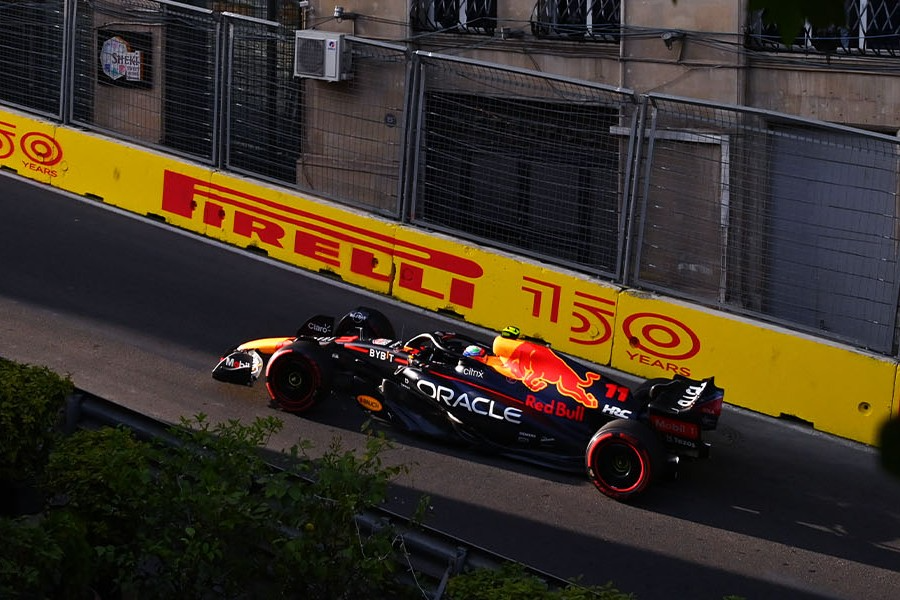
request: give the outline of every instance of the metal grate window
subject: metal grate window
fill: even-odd
[[[31,2],[0,0],[0,82],[0,101],[55,116],[61,114],[61,93],[63,62],[63,45],[57,42],[62,36],[65,2],[61,0],[51,0]]]
[[[228,133],[226,162],[230,168],[278,181],[293,184],[296,180],[297,159],[300,151],[302,84],[300,79],[293,77],[293,55],[294,31],[266,23],[245,19],[234,18],[229,21],[230,43],[228,58],[229,83],[226,93]]]
[[[146,144],[165,147],[207,162],[214,159],[216,89],[219,85],[215,50],[218,36],[217,24],[211,12],[181,3],[146,0],[132,0],[128,2],[95,2],[91,0],[77,0],[74,7],[71,116],[73,123]],[[121,49],[135,54],[140,69],[123,73],[104,65],[102,58],[106,47]]]
[[[897,138],[860,132],[811,120],[747,108],[733,109],[705,102],[651,95],[645,132],[648,139],[641,151],[632,243],[634,253],[632,285],[779,324],[881,352],[896,352],[894,343],[900,259],[897,249]]]
[[[848,0],[845,4],[846,19],[844,23],[815,28],[807,24],[789,45],[782,41],[778,24],[767,23],[764,11],[758,11],[752,16],[750,29],[747,36],[747,46],[753,49],[773,51],[792,51],[834,53],[856,53],[874,55],[900,56],[900,0]]]
[[[627,181],[623,133],[631,130],[634,106],[630,96],[606,88],[488,68],[482,63],[423,59],[424,90],[412,217],[414,222],[540,258],[553,257],[555,261],[591,272],[616,275],[620,272],[623,237],[622,194]]]
[[[558,37],[591,39],[599,41],[618,41],[619,37],[621,0],[538,0],[532,14],[531,25],[532,33],[537,37]]]
[[[493,35],[497,21],[497,9],[495,0],[413,0],[410,9],[410,21],[415,32],[476,33]]]
[[[848,44],[856,44],[857,48],[864,50],[868,49],[877,52],[886,51],[892,56],[897,54],[900,49],[900,0],[881,0],[877,1],[869,0],[860,0],[860,12],[855,16],[857,20],[850,29],[851,33],[858,32],[855,38],[848,38]]]

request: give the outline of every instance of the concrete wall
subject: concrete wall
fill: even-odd
[[[742,66],[742,53],[734,51],[741,38],[737,33],[742,27],[743,2],[722,2],[714,0],[695,0],[675,4],[670,0],[629,1],[623,2],[623,22],[629,34],[623,38],[622,57],[625,66],[621,85],[639,92],[653,92],[700,98],[738,105],[743,101]]]
[[[832,58],[831,63],[815,68],[786,68],[773,64],[774,60],[756,60],[753,67],[748,70],[748,84],[747,105],[893,134],[900,128],[900,75],[887,72],[885,61],[896,60],[885,57]],[[883,71],[877,71],[879,62]],[[862,67],[862,71],[850,70]]]

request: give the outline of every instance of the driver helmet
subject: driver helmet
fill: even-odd
[[[504,338],[508,338],[517,339],[520,337],[521,333],[519,328],[514,326],[506,326],[501,332],[501,336]]]
[[[486,350],[478,345],[473,344],[466,347],[463,352],[463,356],[467,357],[480,358],[486,356]]]

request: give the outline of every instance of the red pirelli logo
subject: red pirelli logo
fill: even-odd
[[[166,170],[164,176],[162,211],[257,242],[260,246],[292,251],[296,255],[320,262],[324,267],[338,271],[345,270],[377,282],[390,282],[409,291],[449,302],[457,306],[472,309],[475,301],[476,282],[483,274],[483,269],[478,263],[457,255],[410,243],[301,209],[179,173]]]

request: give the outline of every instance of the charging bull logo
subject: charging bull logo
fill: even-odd
[[[597,408],[599,404],[598,399],[587,389],[603,377],[598,373],[588,371],[581,377],[568,363],[547,346],[527,341],[497,337],[494,346],[494,353],[501,357],[503,364],[502,371],[509,377],[522,381],[529,389],[535,392],[541,391],[549,385],[554,385],[559,393],[574,400],[588,408]]]

